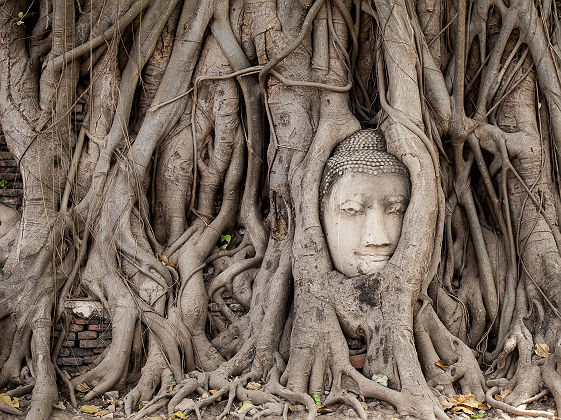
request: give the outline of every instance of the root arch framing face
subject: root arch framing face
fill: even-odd
[[[519,407],[549,392],[561,410],[561,245],[560,218],[561,82],[559,2],[540,0],[396,0],[321,0],[294,2],[255,0],[152,1],[148,0],[0,0],[0,126],[21,178],[24,198],[15,209],[0,204],[0,391],[11,397],[31,393],[31,401],[24,411],[28,419],[47,419],[60,397],[80,406],[112,390],[125,390],[123,410],[139,419],[161,410],[196,412],[220,399],[228,400],[220,419],[243,406],[247,416],[286,415],[288,404],[304,407],[312,418],[327,405],[344,402],[365,418],[359,397],[388,401],[404,416],[444,420],[454,394],[473,394],[478,409],[486,404],[515,414],[553,416]],[[81,299],[95,299],[111,321],[110,346],[87,355],[92,368],[71,378],[64,368],[71,329],[78,329],[64,308]],[[12,414],[19,409],[0,403],[0,411]],[[374,137],[349,144],[366,133]]]

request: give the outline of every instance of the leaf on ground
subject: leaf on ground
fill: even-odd
[[[212,390],[209,390],[210,395],[214,395],[214,394],[219,391],[215,389],[210,389]],[[220,402],[222,397],[220,396],[215,400],[218,402]]]
[[[19,408],[19,399],[16,397],[11,398],[10,396],[5,396],[7,395],[0,394],[0,404],[4,404],[14,408]]]
[[[485,403],[479,402],[473,394],[458,394],[453,397],[449,397],[445,400],[441,400],[440,403],[443,409],[449,411],[454,414],[459,414],[464,413],[470,415],[476,414],[473,410],[489,410],[489,408]]]
[[[260,390],[262,386],[257,382],[249,382],[246,387],[246,389],[251,390]]]
[[[317,406],[322,406],[321,401],[317,393],[312,393],[314,394],[311,394],[313,398],[316,405]]]
[[[89,392],[92,389],[86,384],[88,383],[81,383],[75,387],[76,390],[83,393]]]
[[[505,398],[511,393],[511,391],[506,389],[503,389],[499,394],[495,394],[494,397],[494,399],[500,402],[504,402]]]
[[[442,360],[437,360],[439,361],[435,362],[435,365],[445,370],[445,368],[446,370],[449,366],[445,364]]]
[[[81,392],[77,392],[77,397],[79,398],[83,398],[86,394],[87,393]]]
[[[364,410],[367,410],[368,408],[367,404],[364,402],[360,402],[360,404]]]
[[[172,416],[171,418],[174,419],[186,419],[186,416],[180,411],[176,411]]]
[[[95,414],[100,411],[98,407],[91,405],[84,405],[80,407],[80,412],[90,414]]]
[[[327,406],[318,406],[317,411],[317,413],[322,414],[328,414],[334,412],[334,411],[331,407]]]
[[[221,242],[226,242],[228,245],[231,241],[231,235],[227,234],[225,235],[221,235]]]
[[[389,386],[388,385],[388,378],[386,375],[380,374],[373,374],[371,380],[372,378],[372,381],[376,382],[381,385],[385,387]]]
[[[169,386],[167,390],[168,393],[171,393],[173,391],[174,387],[173,383],[172,385]]]
[[[237,413],[240,414],[244,413],[250,409],[251,408],[255,406],[249,402],[245,401],[247,402],[244,402],[240,409],[237,410]]]
[[[176,265],[169,261],[168,257],[164,255],[160,255],[156,253],[155,255],[158,260],[160,260],[163,264],[164,265],[169,266],[175,269],[178,269],[177,265]]]
[[[478,413],[477,414],[473,414],[472,413],[471,418],[479,419],[477,418],[482,418],[484,417],[484,413]]]
[[[551,353],[548,344],[542,343],[537,343],[534,348],[534,352],[539,356],[544,358],[548,357]]]
[[[105,415],[110,413],[110,411],[105,409],[103,410],[101,410],[94,414],[94,417],[101,417]]]

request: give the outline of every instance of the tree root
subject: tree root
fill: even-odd
[[[522,416],[537,417],[555,418],[555,414],[547,411],[539,410],[525,410],[517,408],[506,403],[498,401],[493,397],[499,387],[491,387],[486,393],[486,400],[489,405],[494,408],[502,410],[510,414]]]

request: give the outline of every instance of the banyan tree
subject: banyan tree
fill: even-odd
[[[440,401],[454,394],[474,394],[476,399],[514,414],[553,415],[519,408],[530,399],[550,393],[561,410],[561,206],[559,161],[561,148],[561,3],[544,0],[0,0],[0,126],[23,179],[23,206],[0,208],[0,387],[32,394],[27,419],[47,419],[60,394],[73,400],[75,386],[87,384],[86,402],[114,389],[124,390],[125,411],[142,416],[163,408],[172,414],[183,397],[202,395],[190,409],[196,412],[221,398],[227,402],[222,417],[246,400],[260,416],[286,414],[287,404],[304,406],[313,420],[320,404],[344,403],[366,418],[360,397],[391,402],[401,415],[425,419],[447,419]],[[83,295],[101,302],[112,322],[112,343],[89,371],[72,378],[55,364],[64,334],[53,335],[54,325],[68,325],[65,301]],[[222,296],[226,291],[243,310],[235,312]],[[364,367],[355,369],[349,357],[364,355]],[[83,123],[74,118],[77,104],[85,104]]]

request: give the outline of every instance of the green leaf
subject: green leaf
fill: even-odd
[[[484,417],[484,413],[478,413],[476,414],[471,414],[470,416],[475,419],[482,418]]]
[[[322,406],[321,401],[317,393],[313,393],[312,396],[315,402],[316,406]]]
[[[7,185],[7,180],[5,179],[0,179],[0,187],[4,189],[6,189]]]
[[[20,18],[22,18],[24,15],[25,14],[21,11],[20,11],[17,16]]]
[[[23,21],[21,20],[19,20],[15,23],[18,25],[22,25],[23,23]]]
[[[79,397],[77,398],[82,398],[87,394],[83,392],[78,392],[75,394]]]
[[[17,210],[17,205],[15,204],[13,204],[12,207],[14,210]]]
[[[4,276],[4,272],[3,268],[4,267],[0,268],[0,275]]]
[[[231,235],[227,234],[225,235],[221,235],[221,242],[225,242],[229,244],[231,241]]]

